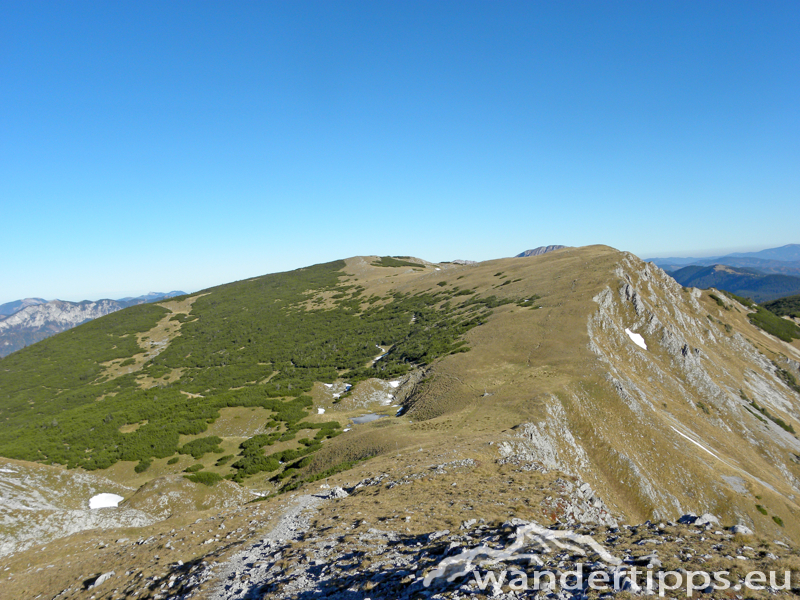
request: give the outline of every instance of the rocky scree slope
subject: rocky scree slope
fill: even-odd
[[[797,552],[785,544],[736,533],[744,528],[722,528],[713,515],[685,515],[679,520],[620,527],[588,526],[573,531],[564,527],[547,528],[515,517],[498,526],[473,519],[463,522],[457,530],[439,530],[416,536],[356,523],[347,534],[314,527],[278,537],[271,533],[227,562],[222,577],[215,574],[216,563],[174,572],[168,581],[172,596],[184,600],[202,597],[217,600],[243,600],[261,598],[296,600],[323,596],[338,600],[390,598],[398,600],[426,598],[442,599],[548,597],[565,598],[610,597],[619,593],[642,595],[659,594],[658,578],[670,571],[726,572],[726,580],[737,590],[742,589],[750,571],[776,572],[775,587],[765,586],[763,593],[749,591],[749,597],[792,598],[800,588],[795,570],[800,562]],[[297,502],[312,507],[327,499],[346,497],[347,492],[338,487],[330,492],[303,497]],[[583,568],[584,584],[567,589],[559,586],[562,576]],[[591,573],[604,576],[610,584],[606,593],[589,590],[588,579]],[[714,587],[693,580],[697,590],[712,595]],[[537,575],[551,573],[554,579],[543,576],[540,589],[535,589]],[[571,542],[589,537],[592,545]],[[216,582],[212,590],[203,585],[210,580]],[[631,568],[638,568],[638,576],[631,575]],[[526,581],[513,573],[526,573]]]

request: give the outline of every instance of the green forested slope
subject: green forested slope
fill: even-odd
[[[120,311],[20,351],[0,361],[0,456],[90,468],[105,468],[119,460],[138,460],[142,471],[153,457],[168,457],[179,451],[179,434],[201,434],[219,414],[219,409],[228,406],[260,406],[273,412],[269,431],[244,443],[235,467],[237,479],[264,470],[276,470],[280,465],[318,450],[321,440],[337,433],[338,423],[302,424],[318,430],[316,438],[304,441],[305,449],[267,456],[262,447],[293,436],[312,401],[305,393],[318,381],[329,382],[342,376],[352,382],[369,377],[392,377],[449,353],[467,350],[458,337],[490,315],[492,307],[510,302],[445,285],[413,296],[394,293],[385,297],[363,297],[363,288],[340,283],[344,262],[338,261],[280,274],[275,274],[213,288],[195,301],[190,314],[171,317],[182,321],[181,331],[163,352],[147,363],[142,371],[107,380],[99,363],[140,353],[134,333],[147,331],[169,312],[160,306],[144,305]],[[135,377],[145,374],[158,379],[178,368],[182,376],[173,383],[141,390]],[[378,345],[392,347],[383,359],[372,364]],[[121,425],[141,423],[133,432],[121,433]]]
[[[764,307],[773,313],[780,316],[791,316],[800,318],[800,295],[794,295],[785,297],[769,302],[763,304]]]

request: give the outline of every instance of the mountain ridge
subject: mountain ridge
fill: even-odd
[[[368,539],[401,541],[418,552],[419,578],[430,573],[454,536],[477,528],[493,532],[516,520],[564,528],[593,527],[663,522],[670,536],[695,536],[673,525],[685,512],[710,513],[720,524],[698,533],[723,544],[735,526],[746,526],[764,538],[743,538],[739,545],[776,540],[792,545],[799,539],[800,443],[791,429],[800,430],[800,340],[787,344],[751,325],[748,307],[712,291],[685,289],[658,267],[608,247],[595,246],[550,252],[534,260],[501,259],[465,266],[406,258],[401,266],[370,255],[210,288],[189,296],[103,317],[1,360],[0,381],[0,401],[0,447],[18,442],[20,432],[41,437],[41,462],[51,462],[70,445],[78,456],[101,454],[90,444],[108,433],[128,449],[174,419],[185,406],[197,412],[199,425],[159,448],[142,471],[130,453],[95,474],[137,489],[120,506],[160,515],[154,524],[126,533],[85,531],[13,555],[11,591],[81,597],[78,583],[115,571],[106,585],[148,598],[166,592],[182,598],[235,597],[234,591],[258,593],[248,578],[267,585],[304,564],[298,553],[317,557],[319,569],[303,569],[303,587],[264,588],[273,598],[334,592],[335,582],[352,597],[380,596],[384,589],[367,563],[355,561],[352,574],[326,584],[327,570],[345,569],[335,544],[351,553],[368,552]],[[219,508],[211,498],[223,491],[181,478],[202,473],[231,476],[258,466],[234,488],[265,495],[261,502]],[[314,494],[326,496],[303,519],[293,503]],[[86,441],[68,433],[71,418],[82,418],[81,430],[94,430]],[[392,564],[384,577],[398,585],[407,576]],[[663,535],[645,525],[634,528],[650,540]],[[332,536],[329,555],[313,554]],[[243,548],[250,561],[235,563],[234,554]],[[35,570],[53,564],[46,582]],[[74,470],[41,465],[69,476]],[[287,561],[273,569],[278,551]],[[206,494],[213,508],[200,512]],[[460,592],[456,581],[444,597]]]

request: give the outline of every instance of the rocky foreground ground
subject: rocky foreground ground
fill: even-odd
[[[156,590],[154,598],[237,600],[263,598],[308,600],[318,598],[349,600],[368,599],[557,598],[583,598],[640,595],[687,596],[687,585],[695,596],[735,598],[794,597],[800,594],[800,553],[783,542],[759,539],[745,526],[723,527],[713,515],[686,515],[676,522],[645,523],[637,526],[583,526],[573,530],[567,523],[546,528],[517,518],[497,526],[473,519],[462,523],[458,531],[441,530],[419,535],[409,535],[356,521],[325,528],[310,528],[310,516],[320,504],[348,496],[345,490],[338,488],[297,498],[268,535],[225,561],[176,566]],[[751,573],[765,573],[764,581]]]
[[[335,483],[208,513],[182,523],[179,514],[147,529],[92,530],[46,544],[6,559],[0,567],[4,575],[3,598],[207,600],[282,599],[391,600],[425,598],[600,598],[663,593],[664,597],[685,598],[688,578],[697,593],[710,598],[784,598],[800,596],[800,554],[788,537],[757,535],[740,523],[720,523],[714,515],[649,522],[634,526],[618,523],[589,484],[533,463],[502,459],[496,462],[444,454],[430,465],[424,453],[408,453],[393,473],[368,471],[359,479],[343,473]],[[590,575],[596,584],[607,576],[606,589],[592,589]],[[583,568],[581,585],[576,587],[574,573]],[[714,575],[719,573],[729,583],[724,590]],[[763,583],[748,574],[765,572]],[[480,473],[480,486],[469,482]]]
[[[687,515],[674,521],[655,521],[633,526],[617,523],[587,483],[532,465],[499,460],[478,487],[469,487],[467,476],[488,467],[473,459],[449,459],[432,465],[406,457],[411,464],[392,475],[377,473],[348,484],[342,481],[310,491],[242,505],[179,525],[173,517],[150,529],[145,538],[139,529],[85,532],[9,559],[1,568],[7,577],[0,596],[14,598],[204,600],[286,599],[367,600],[494,598],[604,598],[651,594],[686,598],[688,579],[695,593],[710,598],[787,598],[800,596],[800,553],[787,538],[755,534],[742,524],[720,523],[715,515]],[[575,583],[576,570],[582,569],[581,585]],[[766,573],[763,582],[752,574]]]

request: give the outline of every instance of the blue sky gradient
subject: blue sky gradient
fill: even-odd
[[[0,10],[0,211],[3,221],[0,303],[29,296],[75,300],[181,289],[192,291],[216,284],[359,254],[413,255],[432,260],[499,258],[544,244],[607,244],[643,256],[712,254],[797,243],[800,192],[800,3],[788,2],[5,2]]]

